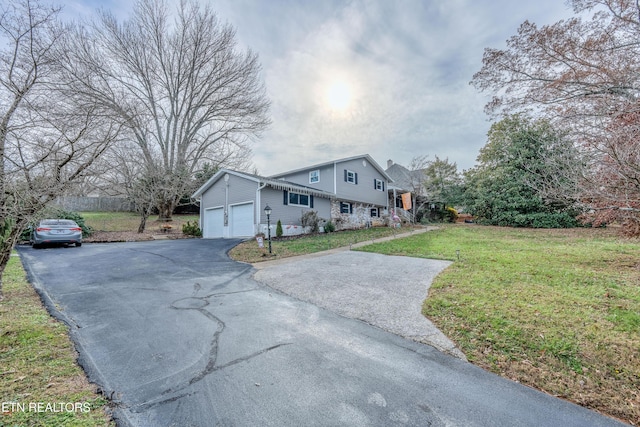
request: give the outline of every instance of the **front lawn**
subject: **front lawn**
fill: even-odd
[[[259,248],[258,244],[254,238],[238,245],[230,251],[229,255],[233,259],[244,262],[253,263],[275,259],[308,254],[348,246],[366,241],[370,241],[403,233],[411,232],[414,228],[406,227],[396,229],[385,227],[376,227],[367,229],[343,231],[310,235],[303,235],[292,237],[272,238],[272,256],[269,255],[267,238],[264,239],[264,248]]]
[[[147,219],[145,232],[141,234],[137,232],[141,217],[137,213],[131,212],[81,212],[80,214],[85,219],[85,223],[92,228],[93,232],[89,237],[85,238],[85,242],[107,242],[152,240],[156,236],[160,235],[166,238],[182,238],[187,237],[182,232],[182,226],[188,222],[191,224],[198,224],[199,215],[174,215],[172,221],[166,222],[157,220],[157,215],[153,215]]]
[[[600,229],[544,230],[516,229],[470,225],[450,225],[439,230],[364,247],[360,250],[380,253],[452,260],[454,264],[436,278],[423,307],[423,313],[460,347],[471,362],[496,373],[640,426],[640,241],[622,239],[611,232]]]
[[[0,403],[0,426],[114,426],[105,412],[107,401],[96,393],[95,387],[88,383],[84,372],[76,363],[76,354],[67,333],[67,327],[49,316],[35,291],[27,281],[18,256],[13,256],[10,260],[3,277],[4,300],[0,304]]]
[[[101,232],[117,232],[130,231],[135,232],[138,228],[140,221],[140,215],[134,212],[81,212],[80,215],[82,215],[87,225],[91,226],[94,231]],[[188,221],[198,223],[199,216],[197,214],[193,215],[174,215],[173,220],[169,223],[177,230],[181,230],[182,225]],[[147,227],[151,230],[157,232],[160,222],[157,221],[157,215],[153,215],[147,219]]]

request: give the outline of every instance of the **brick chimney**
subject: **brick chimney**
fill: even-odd
[[[387,169],[389,169],[394,163],[390,158],[387,162]]]

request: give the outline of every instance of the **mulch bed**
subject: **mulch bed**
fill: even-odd
[[[134,231],[122,232],[113,232],[99,231],[91,234],[91,236],[84,238],[82,242],[89,243],[127,242],[146,241],[155,240],[159,238],[166,239],[177,239],[192,238],[192,236],[188,236],[178,231],[165,232],[151,231],[146,231],[143,233],[138,233]]]

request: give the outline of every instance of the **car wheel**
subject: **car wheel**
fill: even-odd
[[[76,242],[75,245],[77,247],[81,247],[82,243],[80,242]]]

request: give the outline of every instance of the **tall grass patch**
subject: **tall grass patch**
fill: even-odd
[[[368,246],[359,250],[392,254],[451,260],[455,262],[435,279],[422,312],[454,341],[473,363],[504,376],[622,419],[636,425],[640,424],[640,241],[622,239],[607,230],[582,229],[560,230],[539,230],[463,225],[451,225],[437,231]]]

